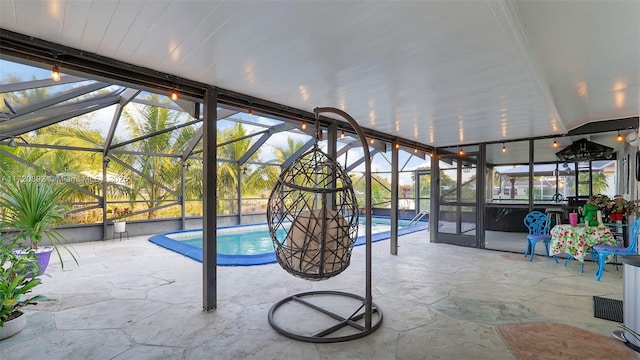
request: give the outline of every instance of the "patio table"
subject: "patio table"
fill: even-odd
[[[610,230],[605,226],[589,226],[583,225],[573,226],[569,224],[555,225],[551,230],[550,253],[555,254],[559,254],[564,251],[564,252],[580,262],[584,262],[584,256],[594,245],[605,245],[616,246],[616,240]]]

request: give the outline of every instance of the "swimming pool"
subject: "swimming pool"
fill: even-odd
[[[217,263],[221,266],[245,266],[267,264],[276,262],[272,241],[269,234],[267,224],[260,224],[256,225],[243,225],[217,228]],[[184,255],[202,263],[202,229],[193,230],[173,231],[150,237],[149,241],[170,250]],[[390,238],[390,218],[374,217],[372,221],[372,242],[384,240]],[[428,222],[424,221],[408,227],[410,220],[400,220],[398,234],[403,235],[428,228]],[[364,230],[364,218],[360,218],[359,236],[356,241],[356,246],[363,245],[365,241]]]

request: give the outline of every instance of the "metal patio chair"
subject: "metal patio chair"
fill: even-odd
[[[533,261],[536,244],[540,241],[544,241],[547,256],[551,256],[549,252],[549,244],[552,236],[549,234],[550,222],[550,217],[539,211],[532,211],[525,216],[524,223],[529,232],[527,236],[527,247],[524,256],[530,255],[529,261]],[[553,255],[555,262],[558,263],[556,256]]]

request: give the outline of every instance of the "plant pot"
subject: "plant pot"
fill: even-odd
[[[26,315],[20,311],[15,311],[20,314],[15,318],[11,320],[4,322],[4,326],[0,327],[0,340],[5,339],[14,335],[18,333],[23,330],[26,326],[27,322]]]
[[[119,222],[114,222],[114,232],[117,233],[122,233],[126,231],[126,222],[122,221],[117,221]]]
[[[39,271],[39,275],[43,274],[48,266],[52,252],[53,252],[55,248],[47,246],[48,247],[40,247],[35,251],[37,258],[39,265],[40,263]],[[25,255],[30,249],[18,249],[13,252],[18,255]]]
[[[44,247],[46,248],[36,250],[36,254],[40,265],[39,273],[40,275],[44,274],[45,271],[48,266],[50,259],[50,257],[54,249],[53,247]]]

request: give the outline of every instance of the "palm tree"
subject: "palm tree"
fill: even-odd
[[[27,161],[50,174],[62,176],[53,180],[59,182],[62,178],[74,181],[74,186],[83,188],[96,194],[101,190],[100,179],[96,177],[93,181],[84,181],[94,173],[98,173],[101,168],[102,160],[100,153],[64,149],[29,147],[20,146],[14,148],[2,147],[17,157]],[[102,147],[104,139],[100,132],[90,128],[88,120],[93,115],[84,115],[78,117],[37,129],[26,134],[21,134],[23,138],[31,144],[41,144],[57,146],[66,146],[92,148],[98,149]],[[48,100],[55,89],[63,89],[72,86],[67,84],[35,88],[7,93],[7,99],[15,108],[19,109]],[[0,156],[0,167],[11,171],[14,176],[25,175],[35,170],[10,157]],[[96,200],[82,191],[72,191],[62,201],[77,201]],[[5,82],[12,83],[19,83],[24,81],[14,75],[8,75]],[[37,80],[34,76],[31,80]]]
[[[390,191],[391,185],[387,179],[378,175],[371,175],[372,180],[371,185],[371,194],[372,206],[381,206],[388,204],[391,197],[391,193]],[[356,196],[359,206],[364,206],[366,199],[365,191],[366,187],[364,174],[362,174],[356,178],[352,178],[354,191],[356,192]]]
[[[274,146],[275,160],[279,163],[283,163],[295,154],[299,149],[303,147],[305,143],[303,141],[297,140],[288,136],[286,146]]]
[[[21,147],[20,156],[30,161],[41,168],[46,169],[53,174],[79,178],[88,177],[95,173],[100,172],[102,167],[102,152],[93,152],[65,149],[49,149]],[[60,146],[99,149],[103,146],[104,138],[100,131],[90,128],[86,118],[77,118],[60,123],[38,130],[37,134],[31,137],[27,137],[30,142]],[[88,182],[82,181],[75,184],[94,192],[101,190],[97,182]],[[74,193],[79,196],[80,192]],[[80,198],[75,200],[84,200]]]
[[[597,171],[599,172],[594,171],[591,176],[591,180],[592,194],[590,195],[605,193],[608,188],[607,177],[603,172]],[[578,188],[579,194],[589,194],[589,186],[588,182],[589,178],[589,173],[580,172],[578,175],[578,181],[579,183]],[[572,186],[572,191],[575,191],[575,187]]]
[[[217,204],[218,212],[220,212],[225,208],[236,208],[236,203],[225,204],[226,199],[234,199],[238,196],[237,191],[237,186],[241,181],[238,161],[249,148],[250,144],[250,139],[246,138],[218,147],[217,152],[217,157],[226,161],[218,161],[217,166]],[[241,123],[236,123],[235,126],[217,131],[217,143],[220,144],[239,138],[246,136],[246,130]]]
[[[596,194],[603,193],[608,189],[607,176],[602,172],[594,172],[592,175],[592,183],[593,193]]]
[[[124,162],[129,164],[148,178],[140,178],[136,181],[132,182],[130,190],[130,201],[143,199],[149,211],[148,218],[156,218],[155,208],[172,195],[156,183],[157,182],[177,191],[180,186],[180,163],[173,160],[171,156],[151,155],[147,154],[178,154],[193,134],[193,131],[187,127],[175,132],[166,132],[145,138],[127,146],[127,150],[137,151],[146,154],[122,156]],[[146,105],[141,107],[127,108],[123,114],[132,137],[136,138],[175,126],[179,123],[184,113],[157,106]],[[159,102],[159,97],[153,94],[152,101]]]
[[[10,157],[5,156],[0,153],[0,169],[4,171],[14,170],[23,166],[22,164]],[[17,156],[21,148],[17,147],[11,147],[4,145],[0,145],[0,148],[16,156]]]
[[[229,143],[218,148],[217,185],[218,210],[233,208],[235,209],[237,204],[225,205],[221,199],[237,199],[237,189],[239,183],[241,193],[250,196],[256,196],[266,189],[273,187],[278,175],[278,171],[276,167],[268,165],[257,165],[253,166],[243,165],[245,167],[239,171],[239,167],[242,166],[239,161],[247,152],[252,144],[250,138],[245,138],[248,134],[246,130],[241,123],[238,123],[228,128],[218,130],[217,135],[217,139],[218,143]],[[261,162],[260,155],[260,151],[258,150],[250,156],[247,162]],[[235,139],[241,139],[236,141],[230,142]]]
[[[34,170],[39,173],[43,171],[55,177],[47,176],[48,181],[59,182],[70,182],[70,187],[81,188],[87,191],[71,191],[61,201],[66,202],[92,202],[97,205],[97,196],[92,196],[86,193],[100,194],[102,189],[101,182],[101,175],[102,157],[99,151],[94,152],[68,149],[32,147],[28,146],[7,147],[6,150],[14,155],[31,163],[39,170]],[[24,134],[23,138],[31,144],[40,144],[51,145],[55,147],[62,146],[97,149],[102,147],[103,137],[98,130],[92,130],[87,121],[88,117],[84,116],[48,126],[28,134]],[[33,172],[34,169],[10,157],[0,156],[0,167],[10,171],[15,176],[21,176]],[[80,218],[93,220],[97,217],[90,212],[88,213],[75,213],[73,217],[65,220],[69,221],[76,221]]]
[[[270,192],[275,185],[276,182],[282,169],[281,164],[282,164],[288,160],[305,145],[305,142],[288,136],[285,146],[273,146],[273,150],[275,158],[271,161],[275,166],[267,165],[262,165],[253,173],[265,181],[260,182],[262,189],[255,189],[264,192]],[[252,181],[254,179],[249,177],[248,181]],[[279,169],[275,164],[280,165]]]

